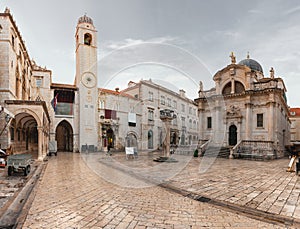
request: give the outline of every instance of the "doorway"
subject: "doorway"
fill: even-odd
[[[56,134],[55,138],[57,142],[57,150],[60,151],[64,151],[73,152],[73,131],[72,126],[66,121],[64,120],[60,122],[56,129]]]
[[[237,143],[237,127],[235,125],[231,125],[229,128],[229,145],[232,146],[236,145]]]

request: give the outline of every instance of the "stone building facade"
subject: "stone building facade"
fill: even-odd
[[[141,102],[136,98],[124,92],[120,92],[118,88],[114,91],[109,89],[99,88],[98,91],[98,133],[99,131],[98,141],[99,149],[106,151],[108,146],[117,150],[124,150],[125,147],[135,147],[141,150],[141,120],[142,116],[141,111]]]
[[[39,95],[39,93],[42,89],[37,87],[37,80],[45,78],[51,81],[51,71],[37,66],[30,58],[20,32],[14,21],[9,9],[6,8],[4,12],[0,14],[0,105],[4,108],[1,112],[0,126],[1,126],[0,144],[2,149],[11,148],[15,153],[24,152],[32,152],[36,158],[42,159],[48,151],[48,141],[50,133],[50,114],[48,108],[47,98]],[[44,85],[49,87],[49,81],[46,80]],[[46,97],[49,93],[49,90],[47,90]]]
[[[161,148],[165,135],[165,128],[162,121],[160,119],[160,111],[166,109],[173,110],[177,117],[171,122],[171,137],[170,141],[172,146],[181,146],[190,145],[198,141],[199,125],[197,105],[194,101],[187,98],[183,89],[178,93],[172,91],[160,85],[156,84],[150,80],[142,80],[137,83],[131,81],[123,92],[127,93],[140,100],[141,106],[141,149],[146,150],[151,150]]]
[[[213,76],[215,87],[204,92],[202,82],[199,87],[199,97],[193,101],[185,96],[184,89],[178,93],[170,90],[149,80],[142,80],[138,82],[129,82],[128,87],[124,91],[103,89],[97,87],[98,79],[97,64],[97,32],[92,20],[85,15],[79,18],[75,33],[76,72],[74,84],[61,84],[52,82],[52,71],[38,65],[30,58],[20,32],[8,8],[0,16],[0,148],[5,149],[12,146],[14,153],[32,153],[37,159],[43,159],[47,154],[49,147],[49,141],[57,140],[58,151],[80,152],[106,150],[108,145],[122,151],[126,146],[133,146],[141,150],[153,150],[161,148],[165,135],[165,127],[160,119],[160,111],[166,109],[173,110],[177,117],[171,122],[171,134],[170,141],[173,146],[187,146],[210,141],[221,146],[231,146],[235,151],[250,148],[260,153],[265,152],[272,157],[282,156],[285,147],[290,141],[290,126],[289,111],[285,97],[286,89],[282,78],[276,77],[272,68],[268,77],[264,76],[262,68],[258,62],[249,58],[236,63],[234,55],[231,56],[232,62]],[[293,123],[292,130],[296,128]],[[294,134],[293,139],[298,137]]]
[[[235,58],[232,52],[230,64],[216,73],[213,78],[215,83],[215,87],[207,91],[203,91],[203,86],[200,86],[199,97],[195,100],[198,104],[200,125],[200,139],[204,142],[210,140],[220,146],[231,146],[237,151],[239,148],[239,153],[247,153],[247,148],[259,156],[278,157],[282,156],[286,145],[288,145],[290,140],[290,129],[289,110],[286,99],[286,90],[283,79],[275,76],[273,68],[271,68],[269,77],[264,76],[262,67],[258,62],[248,57],[237,64]]]
[[[291,143],[297,143],[299,146],[300,142],[300,108],[290,108],[290,112],[291,130]]]

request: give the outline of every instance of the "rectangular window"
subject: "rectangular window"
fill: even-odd
[[[177,101],[174,100],[173,103],[173,108],[175,108],[176,110],[177,106]]]
[[[105,104],[104,100],[100,100],[100,109],[104,109],[105,108]]]
[[[117,119],[116,115],[116,111],[114,110],[105,109],[105,119],[111,119],[116,120]]]
[[[172,121],[172,125],[177,125],[177,118],[174,118]]]
[[[165,97],[163,96],[161,96],[161,105],[165,105]]]
[[[257,127],[263,127],[263,114],[257,114]]]
[[[207,129],[211,129],[212,127],[212,117],[207,117]]]
[[[36,87],[40,88],[42,85],[42,79],[41,78],[37,78],[36,81]]]
[[[171,106],[171,99],[169,97],[167,100],[167,104],[170,108]]]
[[[148,112],[148,120],[153,121],[154,119],[154,111],[151,109],[149,109]]]
[[[181,104],[181,111],[184,112],[185,112],[185,105],[183,104]]]
[[[149,94],[149,99],[148,97],[149,101],[153,101],[153,92],[149,92],[148,96]]]
[[[186,127],[185,122],[185,117],[182,117],[181,119],[182,123],[182,127]]]

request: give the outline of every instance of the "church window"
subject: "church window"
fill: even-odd
[[[207,129],[211,129],[212,127],[212,117],[207,117]]]
[[[259,113],[261,114],[257,114],[257,127],[263,127],[263,114]]]
[[[245,89],[242,83],[241,83],[237,81],[235,81],[235,93],[242,93],[246,90]]]
[[[231,82],[228,82],[223,89],[222,94],[225,95],[231,94]]]
[[[91,34],[87,33],[85,34],[84,35],[84,43],[85,45],[89,45],[90,46],[92,41],[92,37]]]

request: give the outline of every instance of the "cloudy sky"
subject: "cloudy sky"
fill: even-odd
[[[9,7],[25,41],[30,56],[40,65],[52,70],[53,74],[53,82],[73,84],[75,73],[75,28],[79,17],[85,14],[93,19],[95,27],[98,31],[98,83],[100,87],[113,88],[117,87],[124,88],[128,80],[151,79],[159,83],[168,85],[173,89],[185,89],[189,97],[196,98],[199,80],[203,81],[204,89],[210,89],[213,85],[212,77],[216,72],[230,63],[229,53],[233,51],[238,61],[245,59],[248,51],[251,58],[256,60],[262,65],[265,75],[268,76],[270,67],[274,67],[275,75],[284,79],[288,90],[288,102],[291,107],[300,106],[300,97],[298,93],[300,82],[300,2],[296,0],[262,0],[244,1],[230,0],[224,1],[216,0],[81,0],[50,0],[0,0],[0,10],[4,11],[5,7]]]

